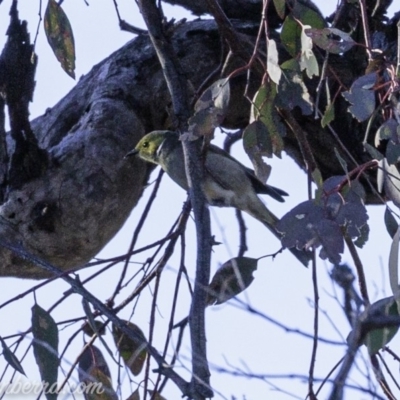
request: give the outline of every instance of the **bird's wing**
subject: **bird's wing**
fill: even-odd
[[[222,151],[215,151],[213,148],[208,151],[205,165],[206,173],[222,188],[226,190],[230,190],[242,192],[246,186],[251,186],[245,170],[245,167],[227,153],[220,149]]]
[[[228,153],[222,149],[214,145],[210,145],[207,158],[210,156],[219,155],[232,162],[230,165],[236,171],[240,168],[242,172],[239,179],[243,179],[245,175],[250,182],[254,189],[256,193],[269,195],[276,200],[280,202],[284,202],[284,198],[281,196],[287,196],[288,194],[284,191],[278,188],[265,184],[257,178],[253,170],[247,167],[242,164]],[[223,182],[223,177],[221,177],[221,178]]]

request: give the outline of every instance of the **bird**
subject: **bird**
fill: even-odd
[[[253,170],[245,166],[224,150],[214,145],[210,144],[207,149],[204,165],[204,174],[201,186],[207,202],[209,205],[221,207],[233,207],[247,213],[267,227],[279,240],[283,235],[275,228],[279,220],[266,206],[257,195],[266,194],[280,202],[284,202],[284,196],[289,196],[286,192],[273,186],[265,184],[258,179]],[[177,132],[164,130],[157,130],[146,134],[126,156],[127,157],[136,155],[148,162],[159,165],[169,176],[174,182],[187,191],[189,190],[188,180],[186,175],[182,143]],[[309,262],[309,253],[293,248],[289,250],[305,265]]]

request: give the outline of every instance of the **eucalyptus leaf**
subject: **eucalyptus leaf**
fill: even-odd
[[[139,375],[144,365],[147,355],[147,350],[146,348],[147,344],[145,336],[141,329],[135,324],[128,321],[123,321],[127,326],[136,333],[138,337],[142,337],[144,340],[133,339],[122,332],[118,326],[113,324],[112,328],[113,338],[119,353],[124,361],[125,364],[130,370],[134,376]]]
[[[51,388],[55,387],[57,384],[59,362],[58,353],[58,342],[59,342],[57,325],[51,315],[37,304],[32,307],[32,319],[33,349],[36,362],[39,368],[41,379],[44,382]],[[46,400],[53,400],[57,399],[57,392],[53,390],[45,391]]]
[[[353,82],[349,91],[343,92],[342,94],[345,98],[348,101],[352,104],[349,108],[349,112],[359,121],[361,122],[365,120],[371,116],[374,111],[376,106],[375,95],[374,89],[372,90],[377,78],[377,76],[375,72],[362,76]]]
[[[345,52],[351,49],[356,43],[349,34],[338,29],[334,28],[330,28],[318,29],[309,28],[305,30],[305,34],[311,38],[313,42],[319,47],[331,53],[336,54],[340,54]],[[337,39],[331,36],[333,35],[339,38]]]
[[[47,6],[44,17],[44,27],[47,39],[57,59],[66,73],[70,76],[75,79],[75,46],[73,34],[71,26],[67,16],[60,5],[54,0],[49,0]]]
[[[273,0],[274,5],[277,13],[282,20],[285,16],[286,2],[286,0]]]
[[[399,226],[398,222],[397,222],[392,213],[388,207],[386,207],[384,215],[384,218],[385,226],[391,238],[393,238]]]
[[[219,113],[225,115],[229,105],[230,97],[230,89],[229,78],[218,80],[205,90],[197,101],[194,107],[195,113],[210,108],[215,108],[221,111]]]
[[[383,186],[386,194],[393,202],[396,206],[400,208],[400,174],[395,164],[390,165],[386,159],[383,159],[381,164],[383,169],[378,170],[378,178],[381,173],[383,182]]]
[[[278,85],[282,75],[281,67],[280,69],[279,64],[278,53],[276,43],[273,39],[268,39],[267,56],[267,71],[272,81]]]
[[[8,364],[17,371],[26,376],[26,375],[21,364],[18,359],[15,355],[10,349],[2,338],[0,338],[0,339],[2,346],[3,351],[3,355]]]
[[[393,338],[396,334],[398,330],[398,326],[390,326],[382,328],[374,329],[367,333],[364,342],[368,349],[369,354],[372,355],[376,354],[379,350],[386,346]],[[372,304],[369,308],[367,312],[367,318],[372,315],[375,317],[395,316],[399,316],[398,305],[392,296],[387,298],[380,300]]]
[[[140,400],[139,388],[138,390],[138,388],[125,400]]]
[[[207,304],[212,305],[216,305],[221,304],[227,301],[243,291],[251,284],[254,278],[253,273],[257,268],[258,259],[246,257],[237,257],[229,260],[222,265],[215,274],[207,290]]]
[[[118,400],[118,397],[112,386],[111,376],[109,368],[105,359],[101,351],[95,345],[91,345],[86,347],[80,356],[79,360],[78,369],[79,380],[83,386],[84,390],[85,400]]]

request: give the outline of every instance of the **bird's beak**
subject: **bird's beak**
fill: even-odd
[[[139,152],[139,150],[138,150],[134,148],[134,149],[127,153],[124,158],[128,158],[128,157],[137,155]]]

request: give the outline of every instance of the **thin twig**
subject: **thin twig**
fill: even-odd
[[[185,258],[185,236],[182,232],[181,239],[181,248],[180,267],[177,275],[174,292],[170,317],[168,327],[168,334],[165,342],[164,349],[162,354],[165,359],[166,357],[168,348],[174,327],[174,322],[176,307],[178,303],[178,299],[180,284],[183,272],[184,272],[185,268],[184,262]],[[156,384],[154,386],[154,391],[157,392],[157,388],[159,384],[161,379],[160,373],[157,378]],[[170,363],[173,367],[177,356],[177,352],[174,352],[174,356]],[[167,380],[166,378],[162,385],[162,386],[166,384]]]
[[[354,361],[362,335],[361,323],[360,319],[357,319],[353,328],[352,334],[349,338],[347,351],[342,363],[339,371],[333,382],[332,390],[327,400],[334,400],[343,399],[343,392],[345,385],[346,380]]]
[[[152,272],[142,279],[142,280],[132,293],[122,302],[114,308],[114,312],[118,312],[128,304],[155,278],[159,270],[162,270],[173,253],[175,246],[176,242],[186,226],[190,211],[190,202],[186,202],[183,210],[177,227],[175,231],[173,236],[167,246],[162,257],[159,261],[156,268]]]
[[[189,193],[194,214],[195,220],[197,243],[196,268],[195,282],[189,321],[190,321],[190,329],[192,353],[192,378],[190,388],[191,396],[196,399],[201,399],[214,396],[209,384],[210,373],[208,365],[206,349],[205,317],[206,295],[204,288],[209,284],[212,243],[211,238],[211,224],[209,212],[202,188],[202,184],[204,173],[201,150],[201,144],[199,140],[195,141],[182,140],[186,174],[189,185]],[[186,130],[189,117],[191,115],[188,84],[185,76],[182,71],[171,42],[164,31],[162,22],[163,18],[161,11],[152,0],[138,0],[139,7],[149,32],[150,38],[158,56],[171,97],[174,113],[177,120],[178,130],[182,133]]]
[[[181,391],[184,396],[190,396],[190,386],[184,379],[173,370],[165,366],[165,361],[158,351],[147,342],[144,340],[143,336],[129,328],[115,313],[115,311],[110,309],[96,297],[82,286],[82,283],[77,279],[72,278],[63,271],[51,264],[32,255],[21,247],[0,240],[0,246],[1,246],[11,251],[17,256],[52,274],[59,277],[71,286],[75,293],[79,294],[86,300],[92,304],[94,308],[98,310],[116,325],[121,331],[123,333],[133,340],[144,344],[148,352],[155,360],[159,366],[159,369],[175,383]]]
[[[381,361],[390,377],[397,388],[399,391],[400,389],[400,384],[399,384],[391,370],[387,364],[383,356],[379,353],[377,354],[380,361]]]
[[[305,164],[308,171],[313,172],[317,168],[317,164],[314,157],[313,153],[307,139],[307,134],[302,128],[296,120],[291,113],[283,109],[278,110],[281,114],[284,120],[294,134],[299,145],[302,155]]]
[[[370,357],[370,359],[372,366],[373,371],[378,382],[382,390],[389,400],[396,400],[396,398],[393,394],[387,381],[384,376],[381,368],[379,362],[379,360],[376,354],[375,354]]]
[[[207,6],[209,11],[214,18],[218,26],[219,31],[228,44],[230,48],[233,53],[239,53],[239,54],[243,52],[243,48],[240,41],[237,33],[229,20],[226,16],[219,3],[215,0],[206,0]]]
[[[160,186],[161,180],[163,175],[163,171],[161,168],[155,182],[153,190],[146,205],[144,210],[136,227],[130,244],[129,249],[127,254],[130,254],[133,250],[135,246],[140,233],[148,216],[153,203],[157,195],[158,190]],[[113,294],[108,302],[112,303],[117,295],[121,289],[129,264],[130,260],[130,256],[127,256],[125,262],[120,278]]]
[[[313,294],[314,296],[314,308],[313,327],[314,331],[313,344],[312,348],[310,365],[309,370],[308,388],[308,393],[310,400],[317,400],[317,398],[313,388],[314,382],[314,378],[315,364],[317,355],[318,343],[319,319],[319,296],[318,287],[317,270],[317,266],[315,254],[313,250],[312,271]]]
[[[370,303],[367,286],[363,265],[353,242],[352,239],[345,234],[344,237],[347,246],[349,250],[356,268],[358,280],[361,296],[364,302],[364,306],[368,306]]]
[[[246,231],[247,229],[242,213],[240,210],[236,209],[235,212],[239,227],[239,244],[238,257],[243,257],[247,250],[248,250],[247,241]]]
[[[322,86],[324,82],[327,78],[326,77],[326,73],[328,65],[329,55],[330,53],[326,50],[325,53],[323,64],[321,70],[321,75],[316,89],[315,112],[315,119],[317,119],[321,93],[322,93]],[[335,27],[344,9],[344,7],[346,3],[346,1],[342,0],[338,6],[335,12],[335,16],[331,26],[333,28]]]
[[[121,17],[119,11],[118,4],[116,0],[113,0],[114,4],[114,8],[115,8],[121,30],[129,32],[135,34],[139,35],[143,34],[147,34],[147,31],[140,28],[134,26],[128,23],[124,20]]]
[[[157,301],[159,290],[161,275],[161,269],[157,269],[156,276],[152,298],[152,303],[151,308],[149,328],[149,336],[148,341],[150,345],[152,344],[154,335],[155,323],[155,315],[157,307]],[[148,390],[147,391],[148,386],[150,370],[150,358],[147,358],[146,366],[145,370],[144,387],[144,400],[148,399],[147,398]],[[163,355],[164,360],[166,355]]]
[[[371,41],[369,28],[368,21],[367,8],[365,0],[359,0],[359,2],[361,13],[363,27],[365,44],[368,57],[368,61],[372,61],[371,45]]]
[[[42,16],[42,0],[40,0],[39,3],[39,9],[38,13],[39,19],[36,30],[35,36],[33,42],[33,49],[37,48],[36,47],[36,44],[39,32],[40,24],[41,26]]]

